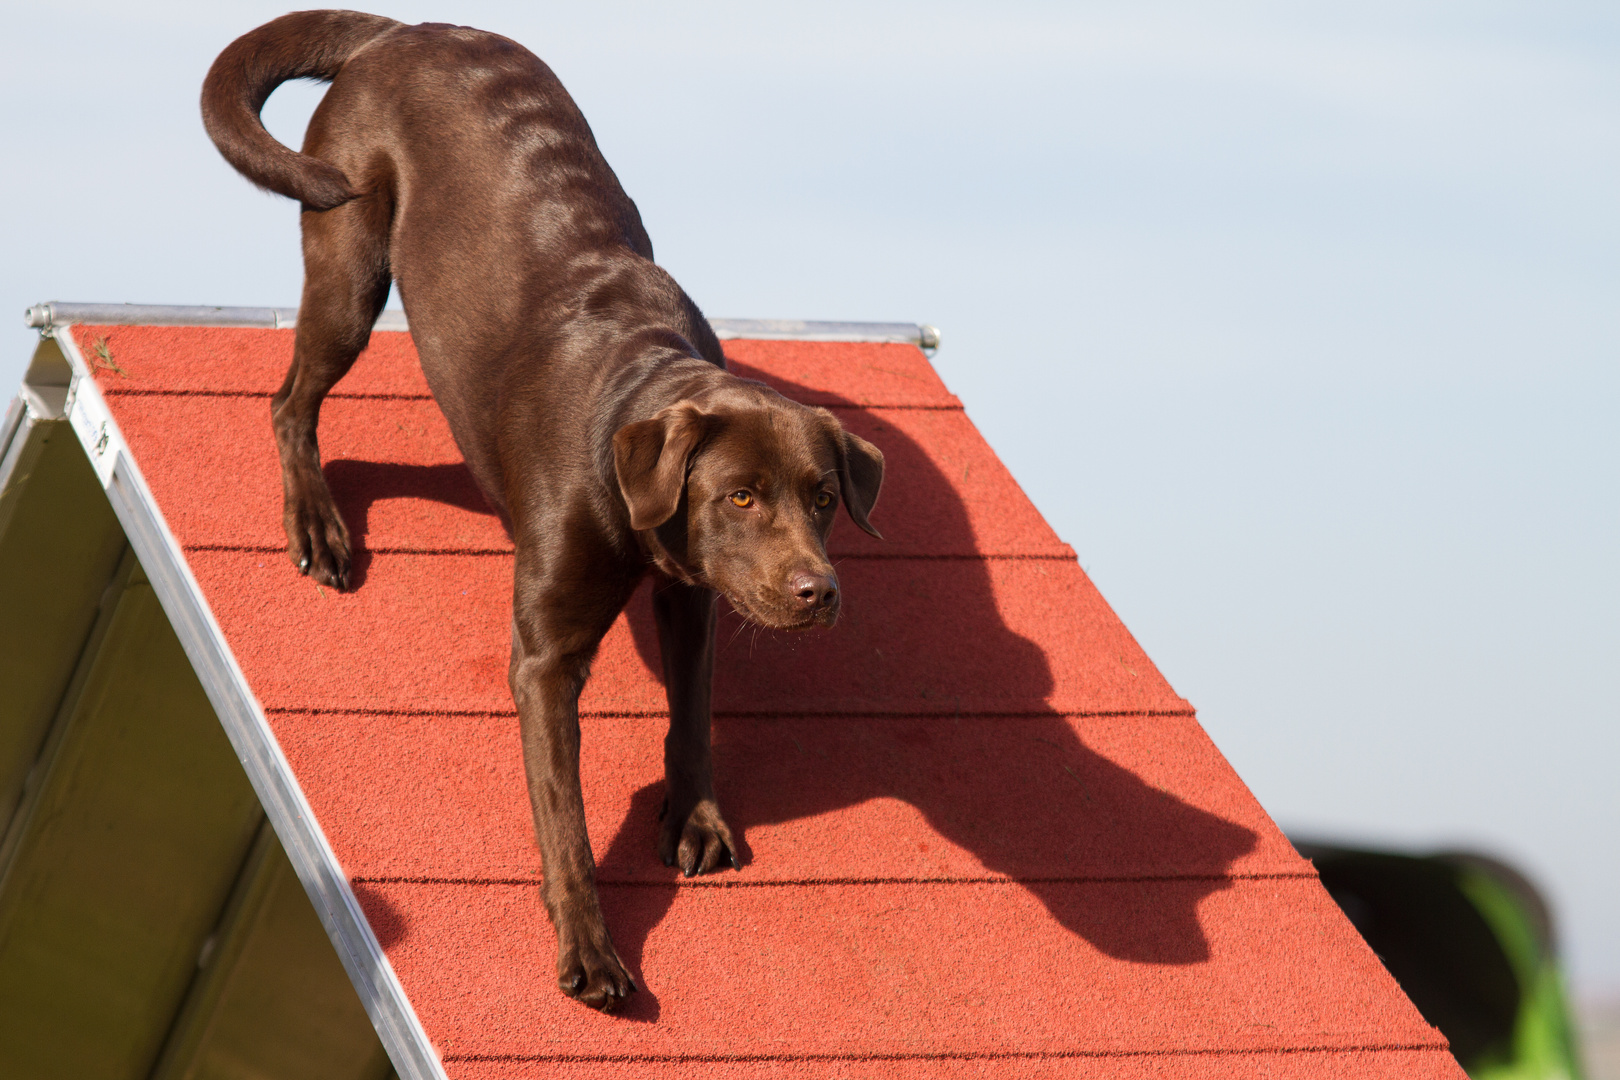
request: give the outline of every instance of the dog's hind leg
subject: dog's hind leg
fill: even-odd
[[[349,535],[322,473],[317,435],[320,407],[326,395],[348,370],[367,343],[373,323],[384,306],[389,291],[388,227],[389,209],[380,195],[372,194],[324,212],[306,210],[302,215],[305,279],[297,323],[294,356],[285,381],[272,400],[272,421],[281,461],[284,490],[284,524],[290,558],[300,571],[340,591],[349,587],[352,551]]]

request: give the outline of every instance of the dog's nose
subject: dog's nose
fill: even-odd
[[[794,575],[790,583],[790,588],[794,596],[807,608],[815,611],[829,608],[836,602],[838,586],[835,578],[830,575],[802,572]]]

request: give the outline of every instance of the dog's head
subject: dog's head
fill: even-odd
[[[731,387],[670,405],[651,418],[623,426],[613,437],[615,472],[632,527],[648,536],[657,563],[667,574],[720,591],[744,616],[766,627],[795,629],[834,623],[841,605],[838,583],[824,546],[840,501],[857,526],[877,537],[868,519],[883,481],[883,455],[875,446],[845,431],[830,411],[798,405],[760,384],[738,380]]]

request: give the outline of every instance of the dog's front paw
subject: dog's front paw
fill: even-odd
[[[678,866],[686,877],[712,872],[725,864],[740,870],[737,846],[713,799],[698,801],[685,815],[673,812],[667,805],[660,832],[659,853],[666,866]]]
[[[576,944],[560,946],[558,960],[558,984],[563,993],[592,1008],[603,1011],[611,1011],[619,1006],[637,987],[617,956],[611,944],[604,936],[600,942],[587,938]]]
[[[300,571],[320,583],[344,592],[349,588],[352,557],[349,533],[335,506],[328,495],[324,498],[289,499],[284,511],[284,524],[288,542],[289,558]]]

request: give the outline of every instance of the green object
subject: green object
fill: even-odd
[[[126,541],[81,447],[66,421],[43,421],[20,432],[13,448],[13,482],[0,492],[0,834],[8,822],[66,689]]]
[[[1527,911],[1523,892],[1488,869],[1460,860],[1456,885],[1483,916],[1500,945],[1520,987],[1520,1005],[1506,1052],[1486,1053],[1466,1067],[1472,1080],[1579,1080],[1582,1074],[1561,973],[1546,933],[1532,911]]]
[[[229,1078],[290,1077],[379,1080],[391,1074],[390,1064],[274,832],[264,824],[218,927],[204,943],[200,971],[150,1080],[209,1080]]]
[[[1455,1057],[1473,1080],[1581,1080],[1583,1075],[1555,946],[1550,911],[1533,884],[1501,861],[1474,854],[1452,853],[1424,857],[1296,842],[1295,847],[1315,864],[1323,885],[1425,1018],[1447,1037]]]
[[[13,823],[12,838],[0,857],[0,1045],[21,1077],[145,1077],[194,971],[197,950],[219,913],[259,821],[260,807],[154,595],[128,555],[109,597]]]

